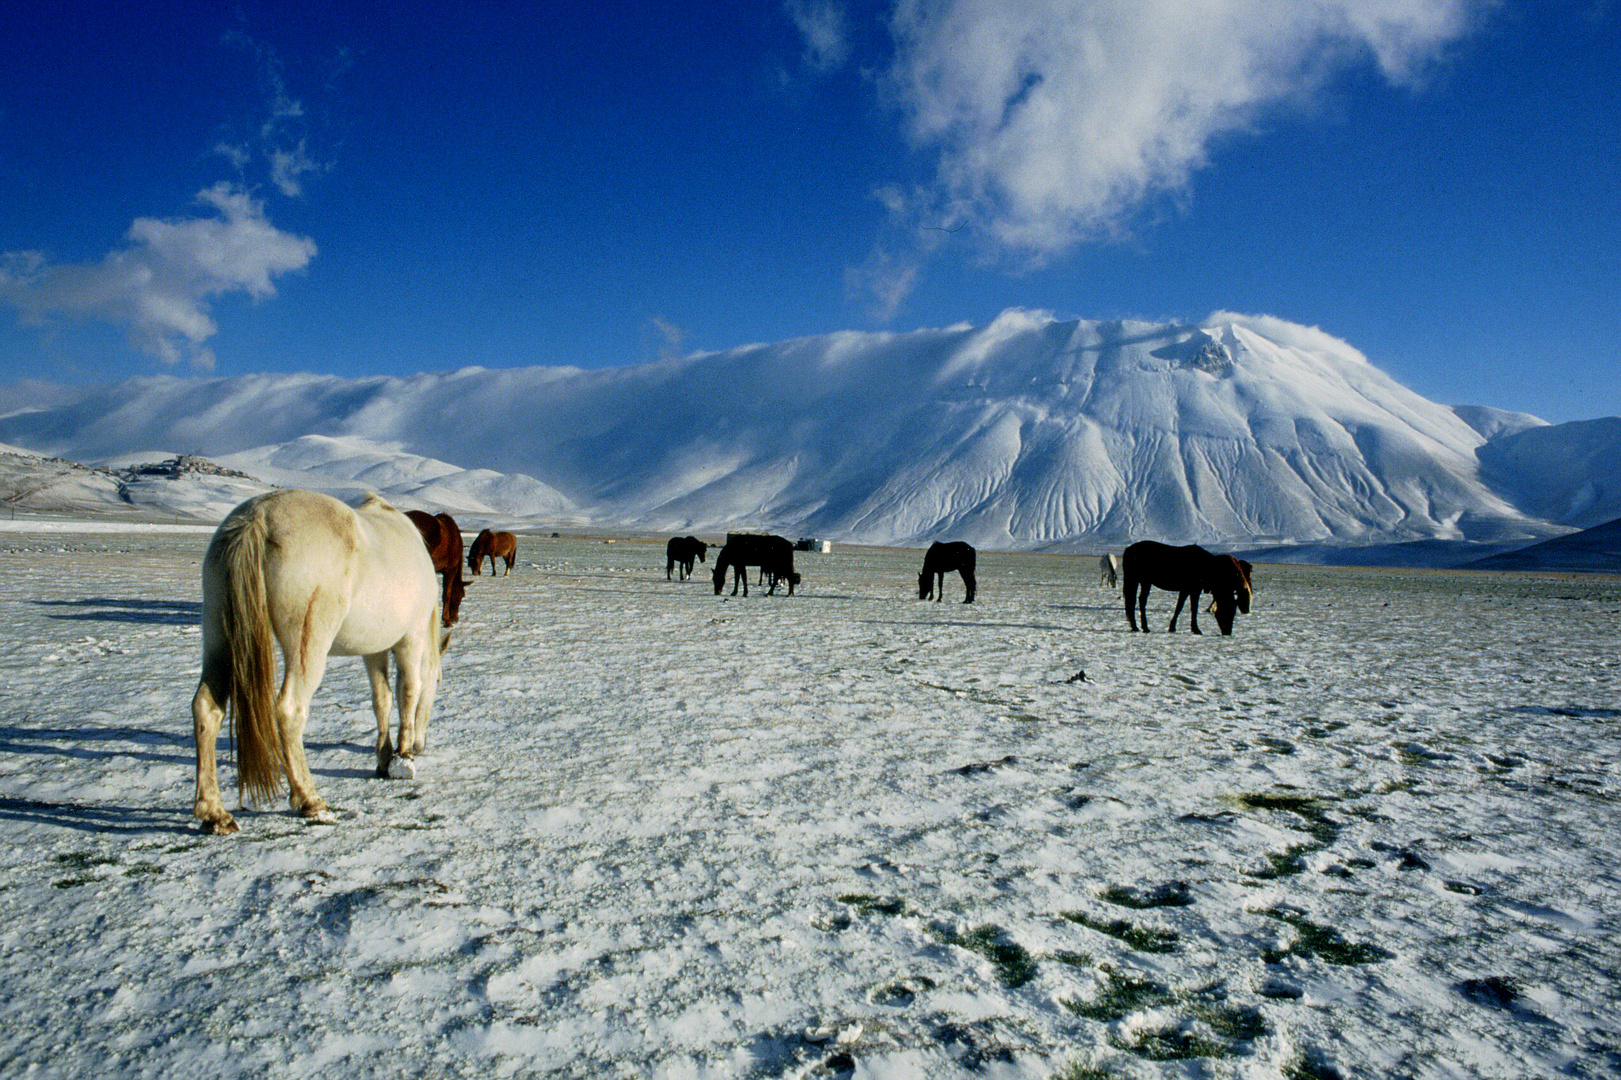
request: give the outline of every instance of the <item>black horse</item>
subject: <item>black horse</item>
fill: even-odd
[[[763,534],[729,533],[725,544],[718,555],[712,578],[716,596],[722,592],[728,568],[734,571],[733,596],[737,595],[738,584],[742,585],[744,597],[748,595],[747,566],[759,566],[763,575],[771,577],[767,595],[773,595],[780,581],[787,581],[789,597],[793,595],[795,586],[801,581],[800,575],[793,570],[793,544],[784,537]]]
[[[1183,605],[1191,598],[1190,626],[1192,633],[1201,634],[1197,622],[1200,592],[1210,592],[1214,601],[1215,615],[1222,634],[1230,636],[1236,612],[1250,612],[1252,564],[1229,555],[1213,554],[1196,545],[1175,547],[1152,541],[1142,541],[1127,547],[1121,558],[1125,610],[1132,630],[1138,631],[1138,613],[1142,618],[1141,630],[1147,633],[1146,603],[1151,587],[1179,592],[1179,596],[1168,630],[1173,633]]]
[[[671,573],[679,566],[679,580],[686,580],[692,575],[695,561],[701,563],[705,561],[708,545],[691,535],[683,537],[672,537],[667,544],[667,580],[671,580]]]
[[[926,553],[922,569],[918,578],[919,598],[925,600],[935,598],[937,602],[943,601],[945,574],[954,571],[959,572],[966,591],[964,603],[973,603],[976,593],[976,581],[975,570],[977,554],[975,548],[965,542],[933,542]]]

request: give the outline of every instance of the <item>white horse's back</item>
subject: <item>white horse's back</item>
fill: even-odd
[[[379,775],[396,775],[421,745],[439,673],[439,584],[419,532],[404,515],[374,495],[357,510],[320,493],[285,489],[252,498],[232,511],[216,533],[204,561],[204,671],[193,703],[198,755],[198,791],[194,811],[208,829],[233,832],[236,826],[219,802],[213,745],[228,697],[236,716],[240,781],[247,793],[261,798],[279,791],[285,776],[294,809],[312,818],[330,816],[312,785],[301,743],[310,698],[322,679],[328,654],[365,656],[379,728]],[[388,657],[399,665],[400,761],[396,761],[388,733]],[[279,692],[272,695],[273,660],[268,643],[272,636],[282,652],[284,675]]]

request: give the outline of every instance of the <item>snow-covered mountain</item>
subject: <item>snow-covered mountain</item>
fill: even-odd
[[[527,368],[352,379],[312,375],[258,375],[224,379],[155,377],[70,392],[58,387],[0,393],[0,440],[86,462],[146,451],[200,454],[274,483],[368,487],[481,516],[684,531],[750,526],[871,543],[918,543],[949,536],[989,547],[1117,545],[1141,537],[1227,546],[1384,544],[1448,539],[1522,545],[1621,514],[1600,462],[1617,439],[1618,419],[1576,434],[1593,449],[1574,464],[1560,455],[1569,430],[1520,414],[1437,405],[1401,386],[1343,341],[1278,319],[1219,313],[1198,326],[1060,320],[1046,313],[1010,310],[989,324],[901,333],[837,333],[617,369]]]

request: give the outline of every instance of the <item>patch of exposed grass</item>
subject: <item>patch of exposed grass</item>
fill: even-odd
[[[1260,880],[1272,880],[1301,873],[1307,868],[1303,856],[1317,848],[1307,845],[1294,845],[1282,852],[1266,852],[1268,866],[1263,869],[1249,875]]]
[[[80,852],[74,852],[55,855],[55,861],[67,867],[78,869],[85,869],[92,866],[113,864],[117,862],[116,858],[110,856],[96,855]]]
[[[1326,816],[1324,798],[1291,792],[1274,791],[1261,793],[1245,793],[1233,797],[1232,801],[1242,809],[1261,809],[1286,811],[1303,819],[1306,824],[1306,831],[1321,844],[1329,844],[1338,838],[1342,826]]]
[[[877,897],[867,894],[846,894],[838,897],[838,901],[853,908],[862,915],[876,914],[890,916],[898,916],[904,914],[907,909],[904,901],[894,897]]]
[[[1271,1029],[1258,1009],[1254,1007],[1236,1007],[1224,1004],[1204,1004],[1195,1006],[1193,1014],[1218,1036],[1232,1043],[1257,1039],[1270,1033]]]
[[[66,889],[92,883],[99,879],[93,876],[80,876],[78,877],[58,880],[52,882],[52,887],[59,889]]]
[[[1224,1057],[1231,1053],[1231,1047],[1217,1042],[1197,1031],[1182,1027],[1138,1032],[1131,1042],[1111,1036],[1110,1042],[1114,1046],[1150,1061],[1162,1062],[1214,1057]]]
[[[1061,912],[1063,918],[1118,939],[1137,951],[1152,953],[1168,953],[1176,951],[1179,936],[1175,931],[1141,926],[1122,920],[1097,919],[1082,912]]]
[[[97,874],[83,872],[93,867],[105,865],[114,865],[118,862],[115,857],[81,852],[72,852],[56,855],[54,862],[65,868],[82,871],[74,876],[51,882],[53,888],[66,889],[96,882],[98,878]]]
[[[996,926],[987,924],[972,929],[965,934],[949,928],[936,934],[942,943],[963,948],[983,956],[992,962],[1003,987],[1015,988],[1029,982],[1036,974],[1036,962],[1029,952],[1016,943],[1007,940],[1004,932]]]
[[[1394,954],[1377,945],[1347,941],[1338,930],[1312,922],[1302,914],[1281,908],[1273,908],[1262,912],[1266,916],[1287,923],[1297,931],[1296,940],[1286,949],[1265,951],[1262,958],[1268,963],[1277,963],[1290,954],[1310,958],[1318,958],[1327,963],[1339,965],[1355,965],[1373,963],[1393,958]]]
[[[1343,1080],[1341,1073],[1329,1063],[1316,1051],[1310,1051],[1300,1057],[1285,1064],[1281,1071],[1285,1080]]]
[[[1164,985],[1145,979],[1140,979],[1108,969],[1104,974],[1106,985],[1103,990],[1094,1000],[1083,1002],[1063,998],[1062,1005],[1074,1015],[1104,1023],[1112,1023],[1142,1009],[1160,1006],[1173,1000],[1173,993]]]
[[[1190,1013],[1178,1023],[1132,1033],[1129,1037],[1111,1036],[1110,1045],[1148,1061],[1169,1061],[1232,1056],[1239,1044],[1260,1038],[1272,1032],[1258,1008],[1251,1006],[1235,1006],[1209,999],[1207,991],[1174,991],[1160,984],[1105,968],[1106,987],[1093,1002],[1064,1000],[1060,1003],[1073,1014],[1103,1023],[1114,1023],[1137,1012],[1181,1003]]]
[[[1110,885],[1099,893],[1100,898],[1115,905],[1139,910],[1159,907],[1192,905],[1193,900],[1186,882],[1172,881],[1145,891],[1125,886]]]
[[[1123,1080],[1124,1075],[1107,1066],[1077,1061],[1073,1061],[1052,1076],[1052,1080]]]

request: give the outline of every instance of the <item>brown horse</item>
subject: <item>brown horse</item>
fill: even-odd
[[[505,563],[505,574],[509,574],[516,558],[517,544],[515,535],[509,532],[491,530],[486,528],[477,535],[469,551],[468,562],[472,572],[476,576],[481,575],[483,560],[488,557],[491,567],[491,576],[495,574],[495,560],[500,557]]]
[[[1147,633],[1146,601],[1152,586],[1179,592],[1178,600],[1169,625],[1169,632],[1175,632],[1177,620],[1184,605],[1191,597],[1190,628],[1192,633],[1201,634],[1197,622],[1200,592],[1208,591],[1213,597],[1217,622],[1223,635],[1230,635],[1236,612],[1250,612],[1252,564],[1229,555],[1215,555],[1196,545],[1175,547],[1152,541],[1142,541],[1127,547],[1121,559],[1125,610],[1132,630],[1138,631],[1138,613],[1142,618],[1141,630]]]
[[[431,516],[421,510],[409,510],[404,513],[417,528],[432,559],[435,571],[442,576],[443,585],[441,609],[442,625],[447,628],[454,626],[459,617],[459,605],[465,595],[466,583],[461,574],[463,543],[461,531],[452,517],[444,512]]]

